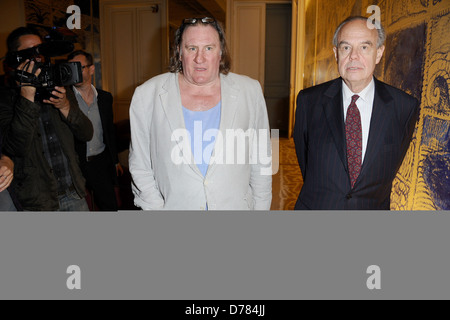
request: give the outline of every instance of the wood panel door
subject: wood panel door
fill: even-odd
[[[137,1],[101,0],[100,5],[102,64],[102,74],[103,88],[113,94],[114,100],[114,118],[116,122],[129,118],[129,108],[135,88],[153,76],[166,72],[169,58],[168,37],[168,29],[167,0],[141,0]]]
[[[266,10],[266,6],[265,2],[240,1],[233,1],[230,17],[230,22],[227,29],[231,31],[230,44],[232,55],[233,66],[232,68],[234,72],[248,76],[259,81],[264,89],[265,71],[265,54]]]

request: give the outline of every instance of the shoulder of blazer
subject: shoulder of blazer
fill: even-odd
[[[244,75],[236,74],[231,72],[226,75],[222,74],[220,76],[223,87],[228,87],[238,91],[246,92],[251,91],[251,92],[256,90],[258,91],[262,90],[261,83],[260,85],[259,81]]]
[[[418,100],[414,97],[403,91],[379,80],[375,78],[374,77],[376,89],[376,94],[378,95],[386,102],[393,99],[402,99],[406,101],[413,106],[417,104]]]
[[[161,74],[154,77],[146,81],[138,87],[138,89],[143,90],[150,90],[157,89],[157,90],[162,88],[165,90],[169,90],[170,88],[178,77],[177,73],[173,73],[167,72],[168,73]]]
[[[341,92],[342,86],[342,78],[338,78],[330,81],[301,90],[299,94],[300,96],[300,94],[308,96],[319,96],[324,95],[328,97],[333,97],[337,94]]]
[[[342,78],[338,78],[312,87],[304,89],[300,91],[297,97],[297,110],[303,109],[312,111],[317,110],[322,110],[322,108],[317,108],[314,106],[323,105],[328,105],[332,101],[336,99],[338,94],[341,94],[342,90]],[[299,109],[298,106],[303,106]]]
[[[104,99],[108,98],[112,99],[112,94],[110,92],[100,89],[96,88],[98,95],[99,98],[106,98]]]
[[[176,85],[175,80],[177,78],[177,74],[168,72],[168,73],[161,74],[149,79],[140,85],[135,88],[132,101],[137,97],[143,101],[147,102],[156,98],[160,95],[168,93]]]

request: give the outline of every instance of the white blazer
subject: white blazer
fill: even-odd
[[[166,73],[153,78],[136,88],[130,108],[131,140],[129,162],[133,183],[132,187],[135,198],[135,205],[145,210],[243,210],[270,210],[272,195],[272,181],[270,132],[266,105],[259,82],[248,77],[235,74],[220,75],[221,83],[222,104],[219,136],[216,140],[207,172],[205,178],[194,162],[189,140],[183,139],[181,133],[186,131],[185,126],[178,80],[178,73]]]

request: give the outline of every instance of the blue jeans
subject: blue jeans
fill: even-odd
[[[74,191],[73,192],[63,195],[59,197],[59,201],[60,209],[57,211],[89,211],[89,207],[88,206],[85,198],[81,198],[77,193],[78,192]]]
[[[6,190],[2,192],[0,192],[0,211],[17,211],[12,200],[8,191]]]

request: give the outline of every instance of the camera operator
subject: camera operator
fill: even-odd
[[[85,198],[85,181],[79,167],[77,155],[74,148],[74,138],[83,141],[88,141],[92,138],[93,130],[91,122],[80,110],[73,92],[63,87],[55,87],[51,93],[53,96],[40,102],[36,98],[37,89],[33,86],[21,83],[14,88],[2,88],[0,94],[0,127],[6,128],[3,149],[4,153],[12,158],[15,164],[14,175],[12,186],[21,206],[27,211],[89,211]],[[42,40],[38,32],[32,28],[20,27],[12,32],[7,39],[8,52],[15,52],[35,47],[41,44]],[[40,59],[33,59],[21,63],[17,70],[22,70],[38,76],[42,70],[33,71],[35,64]]]

